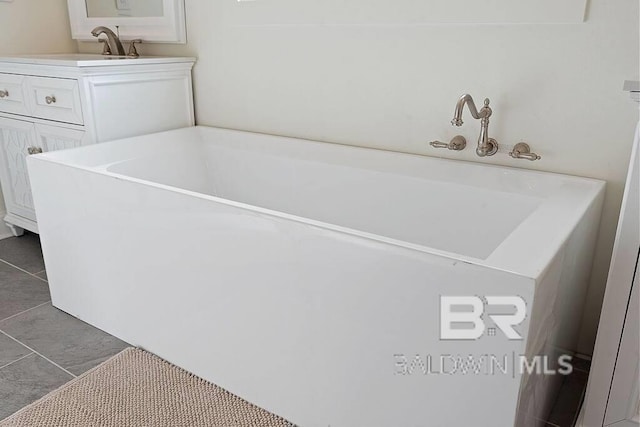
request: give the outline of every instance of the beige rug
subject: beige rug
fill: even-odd
[[[191,427],[267,427],[294,426],[287,421],[260,408],[143,350],[128,348],[102,364],[0,422],[0,427],[135,427],[178,426]]]

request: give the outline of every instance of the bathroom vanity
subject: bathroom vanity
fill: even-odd
[[[25,229],[38,233],[36,217],[26,165],[26,157],[32,154],[65,149],[116,139],[194,125],[191,69],[196,59],[183,57],[145,57],[133,58],[83,54],[63,54],[8,57],[0,58],[0,180],[7,212],[4,220],[16,236],[21,235]]]

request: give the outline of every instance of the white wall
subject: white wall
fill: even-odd
[[[0,55],[39,53],[56,53],[77,52],[77,47],[71,37],[66,0],[15,0],[11,2],[0,2]]]
[[[16,0],[12,2],[0,2],[0,56],[18,54],[77,52],[77,45],[71,40],[69,21],[66,4],[66,0]],[[4,215],[5,205],[0,191],[0,214]],[[0,217],[0,235],[5,236],[6,231]]]
[[[188,45],[142,45],[142,54],[190,54],[200,57],[194,72],[197,123],[386,149],[594,177],[608,180],[607,196],[580,347],[581,352],[590,353],[593,346],[633,134],[638,117],[637,107],[621,89],[624,79],[639,79],[638,0],[591,0],[585,24],[458,25],[384,25],[362,22],[358,25],[332,25],[330,11],[324,16],[311,16],[285,25],[275,24],[271,15],[260,24],[251,2],[186,0]],[[435,151],[426,143],[434,139],[447,140],[459,132],[475,142],[480,125],[465,113],[466,124],[460,129],[449,126],[457,97],[467,91],[479,101],[490,96],[494,110],[490,132],[503,146],[502,152],[492,158],[478,159],[471,148],[462,153]],[[526,140],[544,159],[535,163],[510,159],[504,152],[519,140]],[[99,51],[96,43],[80,43],[81,51]],[[242,6],[252,13],[252,23],[245,24]],[[469,222],[477,219],[469,211]]]

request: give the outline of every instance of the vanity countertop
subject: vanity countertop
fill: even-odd
[[[173,57],[151,56],[142,56],[135,58],[124,56],[105,56],[98,54],[91,54],[73,53],[71,54],[54,54],[22,55],[8,56],[0,57],[0,62],[6,62],[26,64],[63,66],[78,67],[88,67],[118,65],[147,64],[190,62],[195,62],[196,58],[190,57]]]

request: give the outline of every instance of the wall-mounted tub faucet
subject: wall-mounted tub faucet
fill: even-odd
[[[484,101],[484,106],[478,111],[470,94],[464,94],[459,99],[456,105],[453,121],[451,121],[452,125],[459,126],[463,125],[462,115],[465,105],[468,105],[469,110],[474,118],[481,120],[481,129],[476,150],[477,155],[482,157],[494,155],[498,150],[498,144],[496,140],[488,136],[488,132],[489,118],[492,114],[492,110],[489,106],[490,101],[487,97]]]
[[[113,53],[120,56],[124,56],[125,54],[124,48],[119,38],[112,30],[107,27],[100,26],[93,29],[91,33],[95,38],[102,34],[106,34],[107,38],[103,52],[104,55],[109,55]]]

